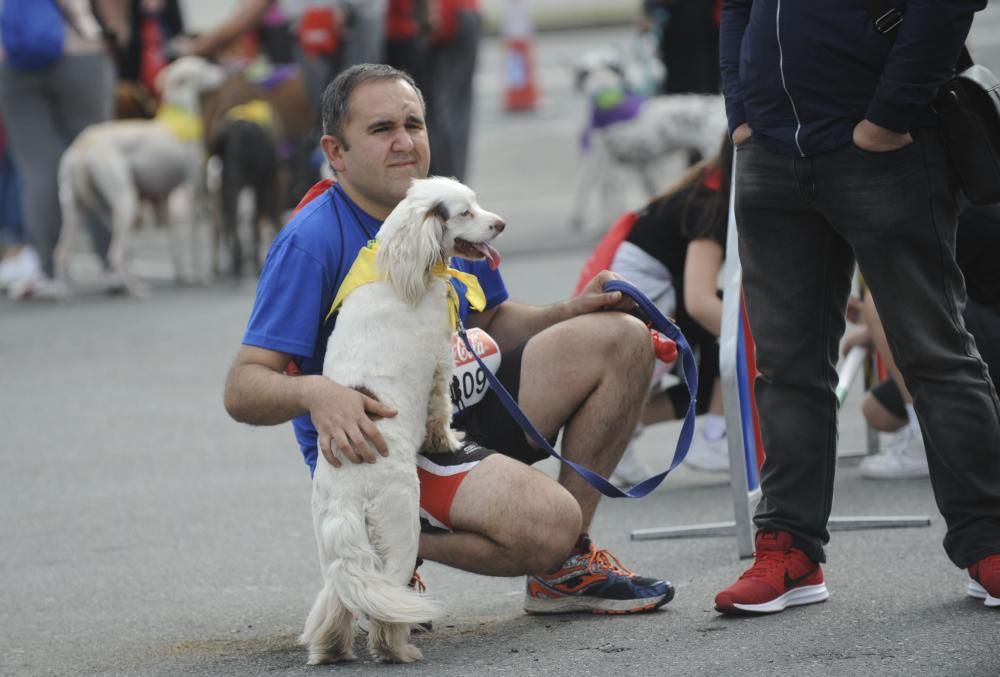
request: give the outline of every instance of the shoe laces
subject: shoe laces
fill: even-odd
[[[589,551],[581,556],[584,560],[590,573],[597,571],[610,571],[629,578],[635,577],[634,573],[624,565],[612,554],[607,550],[602,548],[598,549],[591,543]]]
[[[768,579],[773,578],[776,574],[783,573],[785,569],[785,552],[779,551],[758,551],[754,553],[755,560],[753,565],[740,576],[740,580],[752,578],[763,578]]]

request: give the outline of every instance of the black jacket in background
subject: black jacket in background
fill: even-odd
[[[900,133],[933,121],[928,108],[938,89],[953,72],[975,12],[987,6],[986,0],[898,0],[894,4],[905,13],[893,44],[876,31],[865,0],[724,0],[720,40],[721,67],[730,131],[746,121],[753,130],[755,141],[780,154],[809,156],[831,151],[851,143],[853,127],[863,119]]]

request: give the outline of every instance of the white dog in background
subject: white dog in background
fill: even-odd
[[[162,101],[156,117],[150,120],[120,120],[95,125],[84,130],[64,153],[59,170],[59,196],[63,218],[62,229],[55,253],[56,278],[66,284],[71,243],[84,219],[91,219],[110,227],[111,238],[106,265],[115,285],[121,285],[132,294],[143,295],[144,287],[129,269],[127,247],[130,234],[140,213],[141,200],[147,199],[160,204],[166,202],[171,250],[175,277],[182,282],[198,281],[207,276],[207,267],[196,263],[207,249],[195,236],[196,206],[203,193],[205,155],[200,100],[202,93],[218,88],[227,76],[224,69],[198,57],[183,57],[169,65],[160,74]]]
[[[577,180],[569,222],[574,229],[582,229],[591,211],[591,198],[596,198],[598,222],[602,229],[608,228],[627,207],[622,200],[628,186],[622,185],[620,177],[629,175],[639,186],[647,200],[667,188],[657,171],[663,159],[678,153],[705,158],[717,153],[727,128],[723,95],[682,94],[647,96],[636,82],[626,53],[619,50],[604,49],[585,53],[575,65],[576,88],[586,97],[588,104],[588,123],[584,135],[585,140],[583,161]]]
[[[335,470],[320,454],[314,473],[312,507],[324,586],[317,597],[299,641],[308,646],[310,665],[354,659],[352,617],[366,615],[370,621],[368,648],[375,660],[404,663],[422,659],[421,651],[409,643],[410,624],[430,620],[440,606],[408,586],[416,562],[419,533],[419,488],[416,467],[416,453],[454,452],[462,440],[450,427],[452,407],[448,391],[454,363],[449,305],[449,280],[441,271],[451,256],[486,260],[495,267],[501,257],[488,243],[505,228],[503,219],[480,208],[471,189],[451,179],[436,177],[414,181],[403,201],[390,214],[377,234],[376,270],[380,279],[355,288],[344,301],[329,341],[323,372],[329,378],[360,391],[398,410],[398,416],[376,422],[390,453],[373,464],[345,463]]]

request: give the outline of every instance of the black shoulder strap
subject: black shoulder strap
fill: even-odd
[[[866,0],[869,15],[872,17],[876,30],[887,37],[891,41],[895,40],[895,30],[903,20],[903,12],[887,0]]]
[[[903,11],[892,5],[889,0],[866,0],[869,15],[872,17],[876,31],[885,36],[891,43],[895,41],[896,31],[903,19]],[[957,72],[961,72],[972,66],[974,62],[966,45],[963,46],[956,65]]]

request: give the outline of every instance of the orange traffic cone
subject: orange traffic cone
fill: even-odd
[[[534,68],[532,56],[532,30],[530,18],[522,0],[508,0],[504,26],[505,54],[505,106],[507,110],[533,110],[537,103],[538,93],[535,85]]]

